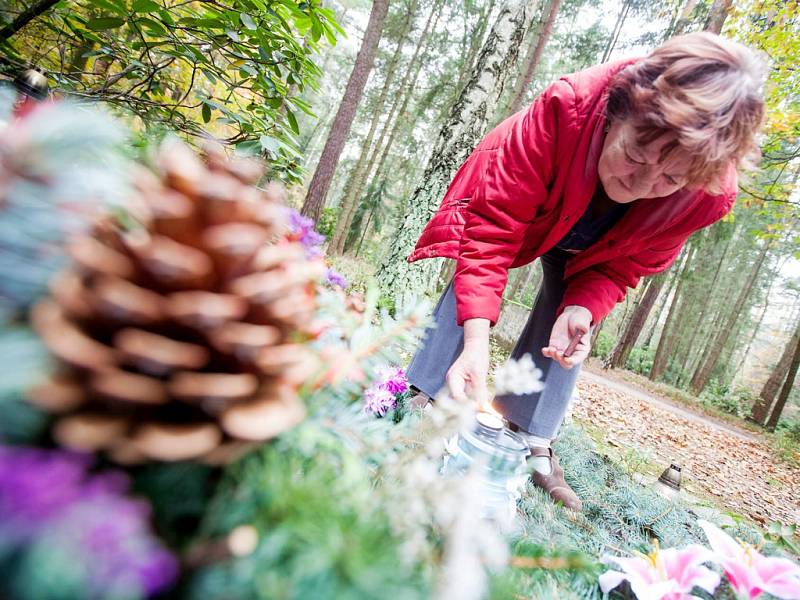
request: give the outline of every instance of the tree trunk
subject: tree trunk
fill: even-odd
[[[768,430],[774,431],[776,427],[792,389],[800,363],[800,335],[794,346],[794,351],[789,369],[777,400],[773,408],[766,426]]]
[[[688,29],[692,22],[693,16],[699,0],[687,0],[682,10],[679,18],[670,36],[675,35],[681,35],[688,32]]]
[[[714,0],[707,19],[705,23],[704,30],[719,34],[721,31],[732,4],[732,0]]]
[[[528,52],[524,60],[521,74],[517,79],[512,96],[505,111],[506,116],[513,114],[521,109],[535,72],[541,58],[543,51],[552,32],[553,26],[561,4],[561,0],[550,0],[542,14],[535,46],[529,47]]]
[[[650,379],[654,381],[662,375],[666,369],[674,341],[673,323],[677,316],[678,311],[677,309],[682,296],[682,289],[688,273],[689,266],[691,265],[696,248],[693,246],[686,253],[686,257],[678,276],[673,297],[664,326],[662,330],[649,376]]]
[[[631,6],[631,0],[625,0],[617,18],[614,29],[611,34],[608,42],[603,54],[603,56],[600,62],[604,63],[609,60],[611,54],[615,47]]]
[[[40,0],[30,5],[22,12],[10,23],[4,27],[0,28],[0,42],[5,41],[27,25],[28,23],[51,9],[60,0]]]
[[[633,349],[660,292],[667,278],[666,273],[661,273],[650,279],[650,280],[644,293],[637,305],[623,332],[613,350],[606,359],[604,368],[623,368],[632,349]]]
[[[658,307],[655,312],[654,317],[650,319],[651,322],[642,345],[647,348],[651,347],[653,337],[657,328],[658,323],[660,316],[664,311],[667,302],[675,286],[677,278],[677,265],[667,271],[668,275],[668,281],[660,294],[658,301]]]
[[[383,25],[388,9],[388,0],[374,0],[367,28],[352,71],[327,140],[307,193],[301,212],[317,222],[321,214],[327,192],[334,174],[340,155],[349,132],[368,77],[373,65],[374,59],[381,36]]]
[[[703,297],[700,308],[696,327],[693,328],[687,348],[685,360],[682,366],[681,372],[689,370],[693,362],[695,354],[702,355],[702,352],[695,353],[693,350],[699,333],[702,329],[712,295],[716,289],[720,274],[731,244],[732,236],[726,240],[724,248],[715,270],[711,283]]]
[[[704,389],[729,336],[742,309],[751,291],[766,257],[771,244],[765,243],[751,270],[749,275],[737,298],[737,299],[724,324],[717,332],[713,339],[709,351],[701,362],[700,366],[696,371],[691,382],[691,389],[697,395]]]
[[[794,334],[787,343],[778,362],[771,373],[769,378],[764,384],[758,398],[755,402],[751,410],[751,419],[760,424],[766,426],[770,415],[772,406],[780,390],[789,370],[793,356],[793,350],[800,341],[800,318],[796,325]]]
[[[435,260],[412,266],[407,263],[406,258],[413,248],[425,223],[430,219],[446,190],[454,173],[463,163],[485,133],[489,117],[502,92],[512,66],[516,63],[520,46],[531,19],[531,12],[526,1],[516,0],[503,6],[482,49],[471,76],[451,110],[449,116],[440,131],[433,151],[419,185],[412,196],[402,223],[396,230],[394,239],[389,245],[390,250],[383,259],[378,278],[381,288],[402,301],[423,293],[429,288],[436,270]]]
[[[391,106],[378,139],[371,151],[364,167],[361,171],[358,178],[354,180],[353,185],[348,194],[351,200],[347,210],[340,214],[337,224],[338,239],[332,251],[338,254],[344,253],[345,245],[360,198],[368,181],[372,178],[376,157],[380,153],[386,133],[391,127],[393,135],[389,139],[384,148],[382,159],[384,159],[393,141],[397,123],[392,127],[392,122],[397,114],[402,115],[421,71],[422,59],[427,51],[429,39],[428,31],[435,30],[440,15],[443,2],[438,0],[433,6],[411,60],[402,78],[405,84],[395,95],[395,99]],[[402,105],[399,112],[397,110],[402,98]],[[378,173],[375,178],[380,178]]]
[[[344,188],[341,199],[339,215],[334,232],[328,246],[328,253],[341,254],[358,204],[360,193],[353,193],[358,184],[363,178],[368,156],[371,150],[375,133],[380,120],[384,113],[384,106],[393,82],[406,40],[411,27],[419,0],[414,0],[406,15],[396,49],[386,67],[386,73],[381,90],[374,109],[367,136],[362,144],[358,159]]]

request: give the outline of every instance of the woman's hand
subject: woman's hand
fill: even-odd
[[[570,369],[579,364],[589,356],[591,341],[590,330],[592,319],[591,311],[581,306],[572,305],[566,307],[556,321],[552,329],[548,346],[542,349],[543,355],[557,361],[563,368]],[[580,330],[584,332],[573,352],[568,358],[563,355],[569,345],[571,340]]]
[[[488,319],[467,319],[464,323],[464,349],[458,358],[451,366],[446,375],[446,380],[451,395],[456,401],[467,402],[470,398],[482,406],[488,403],[488,397],[487,378],[489,362],[489,335],[490,323]]]

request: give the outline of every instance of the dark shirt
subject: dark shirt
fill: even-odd
[[[586,249],[596,241],[623,217],[630,204],[622,204],[611,201],[610,208],[601,212],[597,209],[602,205],[607,205],[609,201],[601,184],[599,182],[591,202],[582,216],[562,239],[556,244],[555,248],[574,254]]]

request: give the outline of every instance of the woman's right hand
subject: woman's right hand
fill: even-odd
[[[488,395],[487,380],[489,361],[489,334],[490,322],[486,319],[476,319],[467,319],[464,323],[464,348],[462,352],[447,372],[446,379],[451,396],[457,401],[466,402],[471,398],[481,406],[488,404]]]

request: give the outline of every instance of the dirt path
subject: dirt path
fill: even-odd
[[[686,408],[627,382],[622,382],[585,369],[577,384],[580,399],[573,408],[575,417],[600,432],[605,442],[621,448],[634,447],[648,455],[654,464],[665,467],[673,462],[682,465],[685,489],[690,493],[713,499],[718,506],[749,517],[762,524],[777,521],[800,524],[800,468],[792,467],[774,457],[774,450],[756,434]]]
[[[671,412],[695,423],[701,423],[713,428],[719,429],[747,441],[762,441],[758,435],[743,428],[739,428],[701,412],[695,412],[668,398],[656,395],[633,384],[610,377],[594,370],[583,369],[580,375],[580,380],[603,385],[609,388],[628,395]]]

